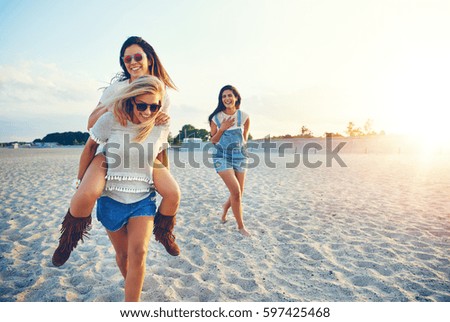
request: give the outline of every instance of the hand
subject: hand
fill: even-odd
[[[232,116],[229,117],[223,121],[220,127],[220,130],[223,132],[231,127],[235,124],[235,120]]]
[[[169,121],[170,120],[170,116],[164,112],[159,112],[155,119],[155,124],[156,126],[163,125],[167,124]]]
[[[121,125],[125,127],[127,124],[128,119],[130,122],[131,120],[130,115],[122,110],[120,109],[118,109],[116,116],[117,119]]]

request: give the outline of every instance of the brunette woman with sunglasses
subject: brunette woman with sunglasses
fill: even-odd
[[[98,146],[88,140],[81,155],[77,183],[77,190],[71,201],[69,210],[63,220],[59,244],[52,257],[52,263],[59,267],[65,263],[73,250],[86,234],[91,224],[91,212],[98,198],[102,195],[106,182],[106,165],[102,145]],[[132,36],[125,41],[120,51],[119,60],[123,73],[117,76],[117,80],[105,89],[98,105],[89,117],[88,129],[92,128],[100,117],[107,112],[112,110],[112,106],[104,103],[114,97],[124,88],[141,76],[152,75],[162,81],[166,88],[177,89],[163,66],[152,46],[140,37]],[[161,203],[159,210],[155,219],[154,232],[156,240],[160,242],[173,257],[179,255],[180,251],[173,234],[175,223],[175,217],[180,201],[180,191],[178,185],[168,170],[168,161],[166,149],[160,156],[160,158],[165,167],[157,167],[153,174],[154,186],[165,202]],[[169,119],[168,115],[169,99],[166,93],[162,99],[161,111],[155,118],[155,126],[167,123]],[[119,110],[115,114],[121,125],[127,125],[130,115]]]
[[[220,90],[218,100],[218,106],[208,118],[211,129],[211,141],[215,146],[215,151],[213,155],[213,162],[216,171],[224,182],[228,189],[230,194],[223,206],[222,219],[223,224],[227,221],[227,211],[231,208],[237,223],[237,227],[239,232],[246,237],[251,236],[244,224],[243,217],[242,198],[245,180],[247,159],[246,144],[248,137],[250,124],[250,120],[248,114],[240,110],[241,97],[236,88],[230,85],[226,85]]]

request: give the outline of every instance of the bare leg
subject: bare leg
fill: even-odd
[[[241,191],[241,198],[242,198],[244,190],[245,178],[246,174],[245,172],[241,173],[239,172],[235,172],[236,177],[238,180]],[[231,207],[231,203],[230,196],[222,206],[223,210],[222,217],[222,223],[226,223],[227,221],[227,213],[230,207]]]
[[[161,203],[159,207],[159,211],[166,216],[173,216],[177,213],[180,201],[180,191],[179,186],[166,167],[162,166],[159,160],[155,160],[155,165],[153,171],[153,180],[157,191],[161,195],[162,199]]]
[[[91,223],[91,213],[97,199],[101,196],[105,183],[105,176],[106,170],[103,164],[106,158],[102,155],[99,155],[93,159],[84,175],[82,182],[72,198],[70,207],[61,225],[61,233],[58,246],[55,251],[52,257],[52,264],[58,267],[63,265],[69,258],[71,253],[78,243],[86,235]]]
[[[126,279],[128,267],[128,251],[127,226],[123,226],[119,231],[113,232],[106,230],[108,234],[110,240],[114,247],[116,254],[116,261],[120,271],[125,279]]]
[[[146,259],[150,237],[153,229],[153,217],[144,216],[142,217],[135,217],[130,219],[125,232],[122,229],[117,232],[107,232],[115,249],[123,252],[126,246],[126,255],[121,254],[115,258],[126,258],[126,266],[119,267],[125,278],[125,301],[129,302],[134,301],[136,302],[140,300],[145,274],[146,266]],[[119,265],[124,265],[121,261]]]
[[[243,173],[237,172],[235,171],[236,178],[238,179],[241,190],[241,198],[242,198],[244,190],[244,188],[246,172],[241,172]],[[228,211],[231,206],[231,203],[230,196],[225,203],[222,206],[223,211],[222,216],[222,223],[226,223],[227,221],[227,215]]]
[[[232,169],[226,170],[218,173],[226,185],[230,193],[230,197],[229,197],[233,213],[237,222],[239,232],[245,236],[250,236],[250,233],[246,229],[244,225],[243,218],[242,201],[242,197],[241,184],[243,185],[245,181],[245,173],[235,173]]]
[[[241,190],[241,203],[244,191],[245,180],[246,176],[246,172],[235,172],[236,177],[238,180]],[[240,233],[244,235],[245,236],[250,236],[250,234],[244,227],[243,229],[239,229]],[[242,216],[242,222],[243,220],[243,214]]]
[[[79,187],[72,198],[70,206],[70,211],[73,217],[88,217],[91,213],[94,207],[96,200],[101,196],[106,182],[105,178],[106,172],[105,161],[105,157],[103,154],[99,154],[93,159],[86,172]]]
[[[177,183],[166,167],[161,165],[160,161],[156,158],[153,173],[153,180],[157,191],[161,195],[162,199],[154,220],[154,230],[155,240],[160,242],[165,248],[168,253],[173,256],[178,256],[180,253],[180,249],[175,241],[176,237],[173,233],[173,230],[176,223],[176,213],[177,213],[180,201],[180,191]]]
[[[227,215],[228,211],[231,206],[231,201],[229,196],[227,200],[222,206],[223,211],[222,213],[222,217],[221,219],[222,223],[226,223],[227,221]]]

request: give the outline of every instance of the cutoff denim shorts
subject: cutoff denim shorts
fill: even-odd
[[[121,203],[109,197],[105,196],[102,197],[97,200],[97,218],[107,230],[113,232],[117,231],[127,224],[130,218],[142,216],[155,216],[156,212],[156,193],[152,192],[148,197],[140,201],[134,203],[128,204]]]
[[[247,162],[247,158],[244,156],[239,154],[237,155],[218,157],[217,156],[213,157],[213,161],[215,169],[217,173],[230,169],[231,169],[237,172],[245,172],[246,170]]]

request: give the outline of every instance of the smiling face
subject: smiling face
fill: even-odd
[[[145,75],[149,75],[149,61],[143,49],[137,44],[133,44],[125,49],[123,57],[130,56],[134,57],[134,55],[139,54],[142,56],[142,60],[138,61],[132,59],[130,63],[124,62],[126,68],[130,76],[131,82],[137,78]]]
[[[229,109],[229,108],[232,109],[236,107],[237,98],[231,90],[224,90],[222,94],[222,101],[226,108]]]
[[[148,105],[145,111],[139,111],[134,103],[135,101],[137,104],[142,103],[149,105],[152,104],[159,104],[160,106],[161,99],[160,95],[150,94],[143,94],[145,95],[140,95],[135,97],[133,104],[133,123],[138,124],[143,123],[149,120],[156,115],[159,111],[160,110],[153,112],[150,111],[150,107]]]

